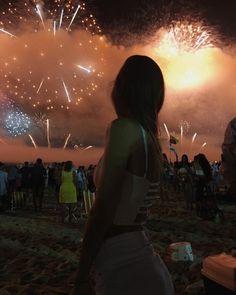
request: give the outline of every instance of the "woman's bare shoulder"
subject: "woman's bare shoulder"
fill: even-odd
[[[110,124],[107,131],[107,135],[108,141],[112,141],[117,147],[120,146],[125,146],[129,149],[131,148],[130,147],[136,144],[140,139],[140,130],[138,123],[134,120],[127,118],[119,118],[114,120],[110,123]]]
[[[140,126],[139,128],[138,122],[135,121],[135,120],[123,117],[121,117],[112,121],[109,126],[110,130],[112,127],[112,129],[119,130],[124,129],[128,131],[135,131],[139,130]]]

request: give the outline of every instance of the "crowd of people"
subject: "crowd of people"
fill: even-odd
[[[84,192],[88,191],[93,194],[96,190],[93,178],[94,171],[96,167],[95,165],[89,165],[87,169],[83,166],[75,167],[71,161],[43,165],[42,159],[37,159],[34,164],[25,161],[24,165],[5,165],[0,162],[0,196],[1,208],[5,209],[16,206],[17,198],[14,196],[21,196],[21,202],[20,206],[25,206],[32,194],[33,203],[35,212],[42,210],[45,191],[46,188],[51,194],[54,194],[55,198],[59,204],[66,204],[71,222],[71,214],[74,205],[84,201]],[[216,213],[216,201],[215,197],[222,182],[221,162],[216,162],[210,163],[204,154],[197,154],[192,162],[189,161],[188,155],[184,154],[180,161],[173,162],[169,161],[167,156],[163,153],[163,169],[160,188],[160,197],[162,202],[168,202],[173,195],[178,196],[182,196],[185,202],[185,208],[188,210],[196,210],[199,217],[206,218],[213,218]],[[62,210],[62,222],[64,221],[65,215],[65,210]]]
[[[217,212],[218,212],[216,196],[219,192],[220,188],[223,184],[223,179],[221,169],[221,162],[216,162],[210,163],[207,159],[205,155],[200,153],[194,157],[194,161],[190,162],[188,157],[185,153],[182,157],[180,161],[172,162],[168,160],[166,154],[163,154],[164,166],[162,177],[161,193],[160,195],[163,202],[168,200],[171,194],[182,195],[185,202],[185,207],[187,210],[191,210],[195,209],[198,216],[204,218],[208,219],[214,218]]]
[[[74,204],[83,201],[83,195],[84,191],[90,191],[91,193],[95,192],[95,186],[93,180],[93,173],[96,166],[90,165],[86,170],[85,166],[74,167],[71,161],[46,165],[44,165],[42,159],[38,158],[34,164],[27,162],[22,165],[4,165],[1,161],[0,166],[0,205],[2,210],[11,209],[17,206],[25,207],[31,196],[32,196],[33,204],[35,212],[42,211],[45,192],[46,189],[50,194],[54,195],[56,201],[61,204]],[[19,200],[20,204],[16,204]]]

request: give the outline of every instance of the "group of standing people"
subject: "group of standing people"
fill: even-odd
[[[30,191],[32,191],[33,200],[34,206],[35,211],[41,211],[44,193],[45,185],[46,170],[43,165],[42,160],[39,157],[33,165],[29,165],[29,162],[25,162],[23,167],[19,168],[15,165],[11,165],[7,166],[0,162],[0,200],[2,209],[12,208],[17,204],[15,204],[18,197],[21,196],[21,205],[25,206],[28,200],[30,195]]]
[[[0,162],[0,207],[4,210],[8,208],[16,206],[16,201],[20,195],[21,199],[21,207],[25,207],[31,195],[33,202],[35,212],[42,211],[43,202],[46,189],[55,196],[55,200],[61,204],[75,204],[79,201],[83,201],[83,194],[85,190],[95,191],[95,186],[93,180],[93,172],[96,166],[90,165],[86,170],[84,166],[79,166],[77,170],[71,161],[56,163],[47,167],[43,164],[42,159],[38,158],[34,164],[29,164],[29,162],[24,163],[23,167],[19,168],[15,165],[5,165]]]
[[[164,163],[164,167],[162,179],[163,185],[161,191],[161,198],[163,202],[169,199],[169,195],[174,193],[174,195],[179,194],[184,197],[185,207],[188,210],[193,210],[195,207],[198,216],[205,218],[210,218],[210,214],[214,215],[212,210],[211,214],[207,208],[207,204],[213,208],[216,205],[215,200],[215,196],[220,178],[220,170],[221,162],[210,164],[205,155],[201,153],[193,157],[195,158],[191,163],[188,157],[185,153],[182,157],[181,160],[174,163],[169,162],[167,156],[163,153]]]

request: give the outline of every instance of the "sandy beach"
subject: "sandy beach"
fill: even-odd
[[[69,294],[73,285],[79,258],[81,241],[83,234],[84,224],[64,225],[60,224],[55,209],[46,208],[42,214],[35,214],[29,210],[18,210],[14,213],[0,214],[0,265],[0,295],[57,294]],[[210,221],[204,221],[197,217],[195,212],[188,212],[182,208],[184,204],[171,201],[165,204],[158,203],[153,210],[147,226],[147,232],[151,239],[156,250],[162,257],[170,270],[176,289],[176,294],[204,294],[203,285],[200,271],[202,259],[206,256],[229,251],[231,247],[235,246],[236,226],[236,206],[231,204],[222,205],[226,218],[225,223],[220,224]],[[171,262],[167,255],[168,244],[179,241],[187,241],[191,243],[194,256],[194,262]]]

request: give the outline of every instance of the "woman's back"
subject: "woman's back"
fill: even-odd
[[[59,195],[59,202],[62,203],[76,203],[77,201],[77,197],[76,188],[74,184],[74,178],[73,171],[67,171],[63,170],[62,172],[61,179],[61,183]]]
[[[62,172],[62,176],[61,177],[62,183],[66,183],[69,184],[73,183],[73,172],[71,171],[67,171],[63,170]]]
[[[133,120],[120,118],[119,121],[123,121],[124,136],[122,140],[124,141],[132,135],[134,139],[134,143],[131,150],[129,151],[128,160],[123,176],[123,180],[120,187],[120,201],[114,220],[114,225],[140,225],[145,223],[148,215],[149,209],[152,205],[152,201],[156,199],[159,191],[159,178],[160,172],[157,168],[161,166],[157,162],[155,143],[149,134],[140,124]],[[115,178],[116,171],[114,171],[113,173]],[[126,132],[129,130],[130,134]]]

